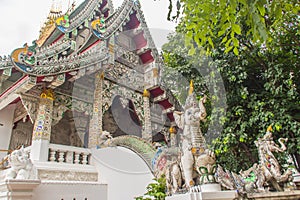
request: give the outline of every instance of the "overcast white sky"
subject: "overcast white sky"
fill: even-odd
[[[53,0],[0,0],[0,23],[1,27],[0,34],[0,55],[8,55],[15,49],[20,47],[26,42],[30,44],[34,40],[38,38],[40,28],[47,16],[51,7]],[[168,4],[168,0],[140,0],[145,17],[153,37],[158,47],[167,40],[165,37],[167,33],[174,30],[175,23],[167,21]],[[124,0],[113,0],[115,10]],[[61,0],[65,10],[68,4],[69,0]],[[84,0],[75,0],[77,6]]]

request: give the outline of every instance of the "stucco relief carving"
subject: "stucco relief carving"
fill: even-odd
[[[67,104],[70,104],[70,99],[63,95],[56,95],[56,98],[54,102],[52,117],[52,125],[56,125],[62,118],[64,113],[68,110]]]
[[[111,133],[115,133],[116,130],[117,132],[118,127],[115,122],[116,119],[113,118],[117,116],[113,116],[110,109],[112,103],[116,96],[120,96],[119,101],[121,102],[119,102],[122,107],[123,110],[124,108],[129,106],[129,100],[133,103],[135,111],[138,116],[141,123],[143,124],[144,122],[144,110],[143,106],[144,102],[142,94],[116,84],[115,84],[108,80],[104,80],[103,89],[103,108],[102,106],[103,112],[103,119],[106,123],[103,124],[104,130],[108,131]]]
[[[16,125],[14,129],[12,130],[12,134],[11,136],[9,149],[15,149],[20,146],[22,146],[22,145],[26,147],[31,145],[32,132],[33,128],[33,124],[29,121],[23,122],[24,121],[19,121]]]
[[[115,49],[116,53],[116,59],[121,62],[125,62],[123,63],[134,65],[134,66],[139,65],[139,60],[140,60],[139,56],[135,54],[135,53],[125,49],[125,48],[120,47],[122,46],[117,45]],[[121,36],[122,38],[122,35]],[[124,39],[124,36],[123,37]]]
[[[115,85],[113,88],[112,86],[110,92],[112,93],[110,94],[119,95],[124,99],[127,99],[132,101],[134,105],[135,109],[136,112],[139,117],[139,118],[143,123],[144,119],[143,104],[143,98],[142,94],[135,92],[124,87]],[[114,99],[110,99],[111,102]],[[111,97],[114,95],[110,95]],[[111,103],[110,104],[111,106]]]
[[[115,86],[112,82],[105,80],[103,82],[103,113],[108,110],[112,103],[112,90],[114,86],[115,88]]]
[[[69,96],[61,95],[57,94],[54,102],[53,121],[55,125],[60,120],[62,119],[63,113],[69,110],[80,112],[82,112],[86,114],[91,114],[92,112],[92,107],[93,107],[92,103],[87,102],[76,99]]]
[[[37,95],[36,97],[29,94],[20,94],[20,97],[23,105],[27,112],[32,123],[36,120],[36,113],[37,115],[39,96]]]
[[[15,123],[23,119],[24,120],[26,120],[27,114],[27,112],[21,101],[20,101],[16,103],[16,107],[14,113],[14,117],[13,122]]]
[[[97,182],[98,180],[98,174],[96,173],[81,172],[69,171],[58,171],[42,170],[38,170],[38,175],[39,179],[43,180],[47,180],[66,181],[74,181]]]
[[[105,75],[108,79],[113,80],[117,82],[117,84],[125,85],[130,88],[136,90],[142,91],[144,88],[144,75],[137,69],[133,69],[129,67],[118,62],[115,62],[115,64],[107,69]]]

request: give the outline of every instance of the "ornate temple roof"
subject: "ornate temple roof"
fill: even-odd
[[[26,45],[24,47],[14,50],[11,56],[13,65],[17,69],[25,74],[36,76],[51,76],[88,67],[88,63],[81,60],[94,60],[98,59],[103,60],[108,59],[107,51],[104,48],[110,49],[107,45],[100,50],[103,56],[99,56],[97,52],[89,51],[89,48],[96,43],[107,40],[115,34],[125,31],[135,30],[132,36],[136,44],[136,48],[143,51],[139,55],[143,64],[154,60],[153,56],[158,58],[158,54],[155,47],[149,31],[146,25],[145,20],[138,1],[134,0],[125,0],[121,6],[114,12],[110,14],[112,7],[107,0],[93,0],[89,1],[85,1],[69,15],[68,13],[60,17],[57,11],[55,16],[51,15],[48,20],[52,20],[56,18],[55,28],[48,27],[52,32],[42,36],[30,46]],[[85,43],[81,44],[78,43],[78,37],[85,37]],[[105,27],[103,31],[97,29],[102,23]],[[98,18],[103,18],[103,22]],[[146,45],[148,49],[143,49]]]
[[[0,56],[0,70],[3,70],[8,68],[12,68],[13,66],[12,62],[11,61],[10,56]]]
[[[30,45],[26,44],[23,47],[15,49],[10,56],[0,58],[0,83],[5,83],[6,87],[0,91],[0,98],[6,98],[7,96],[17,92],[29,90],[37,84],[44,83],[48,86],[53,88],[62,84],[66,81],[72,81],[80,77],[86,73],[90,74],[98,70],[112,69],[112,66],[118,67],[120,63],[135,72],[134,78],[144,82],[144,74],[152,70],[156,78],[160,77],[160,72],[159,68],[163,65],[148,28],[140,4],[138,0],[124,0],[121,6],[114,11],[111,0],[85,0],[76,9],[70,8],[66,13],[62,13],[59,7],[52,6],[46,22],[40,33],[40,37]],[[174,101],[166,96],[167,91],[153,83],[149,91],[155,96],[158,90],[163,90],[165,95],[163,99],[155,100],[165,109],[167,114],[172,121],[171,109]],[[107,71],[104,76],[110,80],[115,81],[119,79],[114,73]],[[144,87],[142,84],[136,89],[142,94]],[[20,79],[11,78],[13,74]]]

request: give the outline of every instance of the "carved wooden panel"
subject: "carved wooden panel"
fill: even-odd
[[[20,121],[16,123],[12,131],[11,139],[10,142],[9,149],[13,150],[17,148],[19,146],[24,145],[24,147],[30,146],[31,144],[32,137],[33,125],[28,119],[26,122]]]

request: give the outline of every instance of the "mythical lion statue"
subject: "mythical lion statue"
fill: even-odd
[[[113,138],[111,134],[110,133],[110,132],[104,130],[104,132],[103,130],[99,138],[99,146],[102,148],[106,147],[111,146],[111,143]]]
[[[11,166],[8,170],[6,174],[6,179],[34,179],[36,178],[36,174],[32,163],[30,159],[28,154],[23,147],[19,148],[21,149],[15,150],[8,156],[8,161],[10,166]]]

